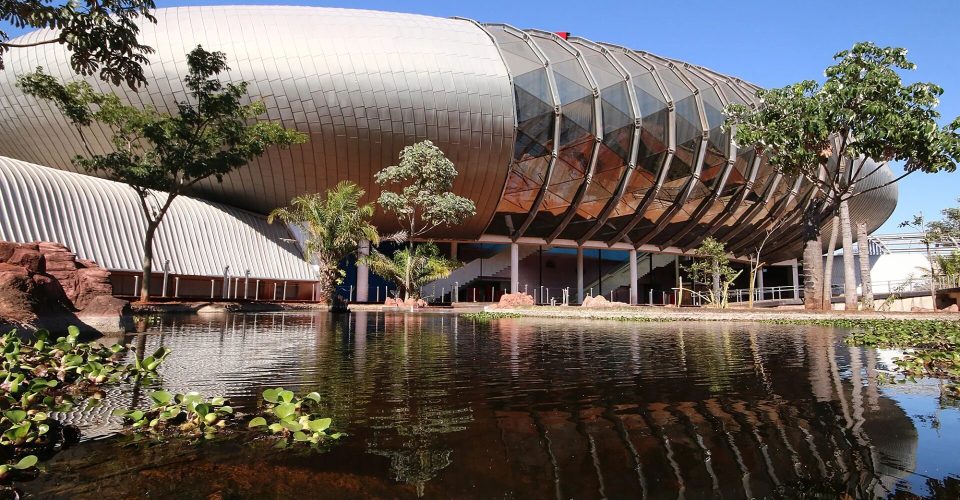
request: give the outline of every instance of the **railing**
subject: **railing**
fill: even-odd
[[[767,287],[757,287],[753,290],[754,296],[754,301],[799,299],[803,297],[803,292],[802,288],[797,288],[792,285],[787,286]],[[748,302],[750,298],[750,288],[728,290],[727,298],[729,302],[739,303],[742,302]]]

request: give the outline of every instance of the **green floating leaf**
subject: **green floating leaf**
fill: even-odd
[[[279,418],[284,419],[292,415],[296,410],[295,404],[289,402],[285,402],[280,404],[275,407],[273,411]]]
[[[311,392],[305,396],[304,395],[304,399],[308,399],[316,402],[320,402],[321,400],[319,393],[315,392]]]
[[[173,400],[173,396],[170,392],[159,390],[161,391],[155,391],[150,394],[151,399],[152,399],[156,406],[160,406],[168,404],[169,402]]]
[[[249,423],[248,424],[248,428],[260,427],[268,425],[267,424],[267,422],[265,418],[261,417],[256,417],[252,419],[251,419]]]
[[[331,424],[332,420],[331,418],[321,418],[321,419],[310,421],[309,426],[310,430],[314,432],[321,432],[327,430]]]
[[[17,409],[9,410],[3,413],[9,420],[15,424],[19,423],[25,419],[27,415],[25,411]]]
[[[27,469],[35,466],[38,462],[38,458],[34,455],[29,455],[24,457],[19,461],[11,467],[16,469],[21,470]]]
[[[277,403],[278,399],[278,394],[280,390],[278,389],[268,389],[263,391],[262,395],[264,400],[270,403]]]

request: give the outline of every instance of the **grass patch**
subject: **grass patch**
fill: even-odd
[[[481,322],[487,322],[495,319],[518,318],[523,317],[523,315],[518,313],[500,312],[485,312],[465,313],[460,315],[462,318]]]

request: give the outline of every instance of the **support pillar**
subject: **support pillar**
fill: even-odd
[[[793,295],[795,299],[799,299],[799,289],[800,291],[799,276],[798,262],[795,258],[792,264],[792,275]]]
[[[450,259],[456,261],[458,260],[458,242],[455,241],[450,243]]]
[[[582,303],[586,297],[584,294],[584,255],[582,246],[577,246],[577,258],[576,262],[577,272],[577,294],[578,302]]]
[[[369,267],[359,261],[357,263],[356,290],[356,302],[361,303],[369,301]],[[370,251],[370,241],[365,239],[360,241],[358,248],[361,257],[368,256]]]
[[[638,281],[637,258],[637,253],[636,249],[631,249],[629,252],[629,257],[630,265],[629,269],[630,277],[630,288],[629,305],[636,305],[638,300]]]
[[[763,269],[760,269],[756,276],[757,282],[757,288],[759,296],[759,300],[764,300],[764,288]]]
[[[518,293],[519,289],[519,249],[517,243],[511,243],[510,249],[511,287],[511,293]]]

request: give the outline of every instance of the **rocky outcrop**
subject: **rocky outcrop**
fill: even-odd
[[[384,303],[384,306],[391,307],[405,308],[414,307],[426,307],[427,303],[423,299],[419,299],[409,298],[405,300],[398,298],[387,298]]]
[[[113,297],[109,271],[99,267],[93,262],[80,259],[62,244],[46,242],[34,243],[21,243],[0,242],[0,326],[7,327],[65,329],[67,325],[74,324],[84,329],[105,332],[123,331],[123,317],[128,309],[128,302]]]
[[[628,307],[628,304],[621,302],[609,301],[602,295],[592,297],[588,297],[583,300],[581,306],[585,308],[605,308]]]
[[[502,295],[498,303],[498,307],[505,308],[523,306],[531,306],[535,305],[533,296],[523,293],[507,293]]]
[[[45,262],[46,273],[57,279],[67,296],[76,308],[81,310],[86,309],[93,299],[103,296],[112,296],[113,292],[110,277],[110,272],[100,267],[93,261],[79,259],[66,247],[60,243],[40,242],[38,246]]]

